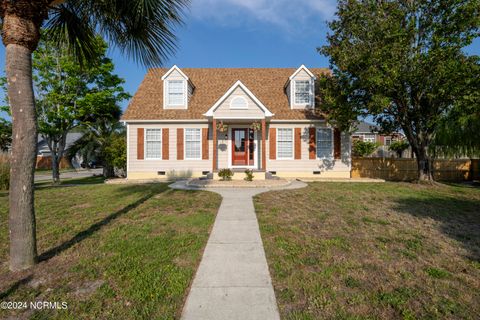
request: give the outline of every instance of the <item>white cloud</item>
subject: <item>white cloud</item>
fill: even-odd
[[[301,31],[310,19],[324,20],[329,20],[333,17],[336,6],[336,1],[332,0],[192,0],[191,12],[194,18],[205,20],[212,20],[227,25],[232,25],[247,24],[252,21],[258,21],[279,26],[290,32],[294,32]]]

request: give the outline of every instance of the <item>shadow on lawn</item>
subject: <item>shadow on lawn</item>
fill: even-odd
[[[426,198],[411,197],[396,199],[394,209],[420,218],[427,217],[434,219],[440,222],[442,232],[453,239],[459,241],[469,253],[468,259],[475,261],[480,261],[480,200],[451,197],[430,196]]]
[[[41,254],[38,258],[38,262],[42,262],[48,260],[73,246],[78,243],[89,237],[121,216],[138,207],[152,197],[168,190],[168,186],[155,187],[134,186],[130,187],[126,187],[115,190],[119,197],[135,193],[144,192],[148,189],[147,194],[136,201],[117,211],[109,215],[100,221],[92,225],[88,228],[78,233],[73,237],[67,241]]]

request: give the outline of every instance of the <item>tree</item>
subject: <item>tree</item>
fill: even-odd
[[[69,157],[73,157],[75,154],[80,153],[84,161],[95,160],[100,162],[103,168],[103,176],[107,178],[114,176],[115,161],[111,157],[111,147],[119,136],[125,138],[125,127],[118,122],[121,112],[119,107],[110,115],[101,117],[97,117],[90,122],[87,122],[82,126],[84,135],[71,146],[69,152]]]
[[[390,144],[389,149],[390,150],[394,152],[396,152],[398,157],[401,158],[403,153],[409,146],[408,142],[404,140],[396,140],[398,141],[394,141]]]
[[[328,45],[319,48],[319,52],[329,57],[335,80],[340,85],[327,87],[326,96],[339,89],[344,97],[343,102],[336,105],[337,113],[348,118],[348,114],[368,113],[372,115],[385,133],[403,130],[417,159],[418,169],[418,179],[422,181],[432,181],[432,155],[428,150],[435,138],[440,120],[462,97],[472,95],[475,89],[472,85],[472,71],[478,58],[474,56],[467,56],[461,49],[471,43],[473,39],[479,35],[479,20],[480,0],[432,0],[362,1],[340,0],[338,4],[337,19],[328,24],[332,32],[328,36]]]
[[[101,119],[105,121],[117,121],[120,114],[118,103],[130,97],[123,89],[124,80],[113,74],[114,66],[111,60],[105,56],[107,47],[103,40],[97,36],[89,66],[80,66],[64,47],[58,47],[48,38],[41,42],[34,54],[33,65],[33,75],[36,100],[38,127],[39,133],[46,141],[51,153],[52,163],[52,177],[54,183],[58,183],[60,179],[59,165],[65,151],[67,134],[74,128],[80,125],[84,122],[88,123],[92,119]]]
[[[364,157],[371,155],[378,147],[378,144],[374,142],[356,140],[353,142],[352,149],[353,156]]]
[[[6,49],[6,70],[9,101],[13,122],[13,134],[11,164],[11,179],[9,200],[10,269],[14,271],[28,268],[34,265],[37,255],[35,231],[34,192],[33,188],[36,150],[37,128],[35,102],[32,81],[32,53],[37,47],[40,38],[42,25],[57,43],[66,44],[82,64],[87,64],[92,55],[97,31],[124,53],[146,65],[160,65],[175,49],[175,37],[172,29],[181,23],[181,15],[189,0],[14,0],[0,0],[0,14],[2,30],[2,39]]]
[[[2,152],[8,151],[9,148],[11,144],[12,136],[12,123],[4,119],[0,119],[0,151],[4,151]]]

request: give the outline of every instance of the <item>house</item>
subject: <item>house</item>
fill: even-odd
[[[37,152],[36,169],[51,169],[52,165],[51,152],[48,146],[47,140],[43,138],[40,133],[37,138]],[[60,168],[71,168],[69,167],[80,168],[82,160],[80,155],[77,155],[70,160],[69,160],[64,156],[60,162]],[[64,154],[65,156],[67,153],[69,148],[78,140],[84,135],[80,132],[68,132],[66,138],[66,144]]]
[[[379,134],[380,128],[373,124],[363,121],[358,121],[357,126],[356,124],[357,129],[352,133],[352,140],[359,140],[367,142],[375,142],[382,146],[389,146],[392,142],[405,139],[404,133],[397,132],[387,135],[383,134]]]
[[[121,119],[127,125],[127,179],[151,179],[171,176],[198,177],[217,173],[219,169],[228,168],[241,172],[233,177],[243,178],[245,168],[267,173],[255,175],[256,179],[273,176],[286,177],[327,177],[350,178],[350,135],[328,125],[319,110],[320,105],[315,96],[315,81],[319,74],[329,73],[329,69],[309,69],[302,65],[299,69],[289,68],[255,69],[248,68],[230,69],[181,69],[174,65],[171,69],[150,69]]]

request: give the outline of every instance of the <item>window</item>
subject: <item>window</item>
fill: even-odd
[[[238,97],[233,98],[230,104],[230,108],[235,109],[246,109],[248,108],[248,104],[247,100],[243,97],[240,96]]]
[[[145,140],[146,144],[146,159],[161,159],[162,157],[162,129],[146,129],[146,136]]]
[[[367,142],[369,142],[374,143],[375,141],[375,137],[369,136],[364,136],[364,140],[362,141]]]
[[[277,131],[277,158],[280,159],[292,159],[293,157],[293,129],[283,128],[278,128]]]
[[[299,105],[306,104],[310,104],[311,97],[310,86],[310,81],[306,80],[299,80],[295,81],[295,104]]]
[[[330,128],[317,128],[317,157],[320,158],[331,158],[333,155],[333,136],[332,129]]]
[[[172,80],[167,82],[167,87],[168,85],[167,92],[168,92],[167,103],[168,105],[175,106],[184,105],[185,101],[184,85],[184,81],[180,80]]]
[[[392,139],[390,138],[385,138],[385,144],[386,146],[390,146],[392,142]]]
[[[201,159],[201,129],[197,128],[186,128],[185,131],[185,159],[196,160]]]

